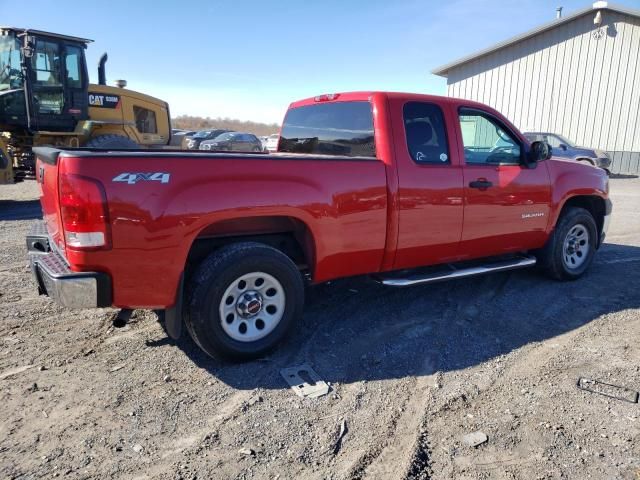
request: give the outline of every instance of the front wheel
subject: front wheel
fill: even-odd
[[[598,236],[596,223],[590,212],[582,208],[576,207],[568,207],[563,213],[546,245],[538,254],[539,263],[550,276],[559,280],[574,280],[582,276],[593,261],[598,241]]]
[[[246,242],[226,246],[207,257],[198,268],[190,283],[188,305],[185,314],[185,323],[190,334],[198,346],[211,356],[221,355],[238,359],[251,359],[262,355],[276,346],[286,335],[302,314],[304,299],[304,288],[302,278],[295,264],[281,251],[260,243]]]

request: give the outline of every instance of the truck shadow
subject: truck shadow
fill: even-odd
[[[0,221],[30,220],[42,218],[42,212],[39,200],[26,200],[22,201],[16,200],[0,200]]]
[[[548,279],[533,269],[502,273],[444,283],[400,289],[385,287],[366,279],[347,279],[309,288],[304,318],[298,329],[271,355],[258,361],[234,363],[210,359],[187,338],[179,343],[196,364],[232,387],[245,390],[254,388],[275,389],[289,388],[279,373],[280,369],[307,363],[326,381],[341,384],[425,375],[468,368],[507,354],[525,345],[550,339],[581,327],[605,314],[640,307],[640,295],[637,286],[640,281],[640,247],[606,244],[599,251],[589,273],[576,282],[559,282]]]

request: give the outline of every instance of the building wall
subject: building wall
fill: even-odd
[[[602,35],[599,39],[594,37],[593,12],[533,37],[452,69],[448,73],[448,95],[486,103],[503,113],[522,130],[548,131],[560,133],[579,144],[608,151],[614,159],[613,171],[617,173],[640,173],[640,19],[605,9],[603,14]]]

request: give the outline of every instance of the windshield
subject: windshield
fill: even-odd
[[[17,39],[11,34],[6,36],[0,36],[0,91],[22,88],[22,77],[20,61],[20,45]]]
[[[200,131],[193,135],[193,138],[201,138],[209,136],[213,132],[209,131]]]
[[[560,142],[565,144],[566,145],[572,147],[576,147],[575,142],[572,141],[561,135],[555,134],[555,135],[560,141]]]
[[[233,139],[234,135],[234,133],[223,133],[215,138],[215,141],[227,141]]]

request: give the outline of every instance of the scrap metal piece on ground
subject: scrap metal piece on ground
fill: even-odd
[[[280,373],[285,380],[297,395],[303,398],[316,398],[325,395],[329,392],[329,387],[309,365],[304,364],[299,366],[282,369]]]
[[[340,429],[337,440],[336,441],[334,445],[333,452],[335,456],[339,451],[342,445],[342,441],[348,430],[347,426],[346,419],[343,419],[340,425]]]
[[[593,393],[599,394],[607,397],[632,403],[639,403],[640,392],[628,388],[602,382],[595,380],[579,377],[577,383],[577,387],[582,390]]]
[[[463,436],[462,440],[465,445],[471,447],[476,447],[488,441],[488,436],[484,433],[480,431],[477,431]]]
[[[30,364],[13,368],[4,371],[4,372],[0,373],[0,380],[23,372],[34,367],[36,365]]]

